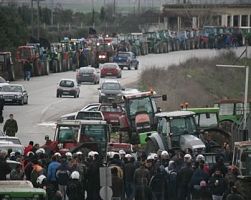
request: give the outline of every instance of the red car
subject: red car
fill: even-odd
[[[101,65],[100,74],[101,78],[108,76],[115,76],[113,77],[121,78],[122,76],[121,70],[117,63],[103,63],[105,64]]]
[[[119,118],[122,114],[123,116],[124,111],[121,105],[117,105],[115,106],[112,104],[101,104],[98,110],[101,111],[104,117],[104,120],[107,121],[108,124],[111,124],[113,129],[118,129],[120,127]]]

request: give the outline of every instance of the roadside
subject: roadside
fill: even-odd
[[[161,68],[153,67],[147,69],[142,72],[139,83],[139,89],[146,90],[152,87],[159,94],[167,94],[167,102],[158,102],[162,109],[167,111],[179,109],[180,103],[188,102],[191,107],[202,107],[208,105],[212,105],[216,101],[223,98],[244,98],[245,70],[242,70],[234,68],[224,68],[216,67],[216,64],[233,64],[237,58],[234,52],[228,51],[230,52],[223,52],[214,58],[192,58],[180,64],[170,66]],[[244,65],[245,60],[241,58],[241,61],[235,64]],[[249,98],[251,95],[251,87],[249,87]],[[251,60],[248,61],[250,67]],[[251,77],[251,72],[249,76]]]

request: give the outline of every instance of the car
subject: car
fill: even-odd
[[[20,84],[10,84],[6,85],[3,85],[0,90],[0,98],[4,99],[4,102],[7,103],[17,103],[21,105],[26,104],[28,104],[28,94],[24,86]]]
[[[96,68],[92,67],[81,67],[78,71],[77,69],[76,79],[78,84],[81,84],[83,82],[90,82],[95,84],[99,84],[100,78],[99,72]]]
[[[0,136],[0,141],[9,141],[15,144],[21,144],[21,142],[19,138],[17,137],[4,136]]]
[[[58,98],[64,96],[62,95],[69,96],[74,96],[74,98],[78,98],[80,94],[80,90],[79,86],[76,81],[77,80],[71,79],[61,79],[57,87],[57,91],[56,96]]]
[[[125,90],[122,86],[118,80],[112,79],[114,80],[106,80],[102,83],[100,88],[98,88],[99,92],[99,103],[102,103],[121,102],[122,100],[123,93],[121,93]]]
[[[7,151],[18,152],[22,155],[24,155],[24,146],[20,144],[14,144],[13,142],[7,141],[2,141],[4,140],[0,141],[0,151],[4,151],[2,150],[9,152]]]
[[[132,52],[118,52],[116,56],[113,57],[113,62],[116,62],[123,71],[124,66],[125,67],[129,68],[128,69],[128,70],[132,70],[131,69],[133,66],[136,71],[138,68],[139,62],[136,58],[136,55]]]
[[[79,111],[76,116],[75,119],[78,120],[104,120],[104,116],[103,116],[102,112],[98,111]]]
[[[105,64],[101,65],[100,70],[101,78],[108,76],[113,76],[119,78],[123,77],[122,76],[122,72],[120,71],[122,71],[118,65],[117,63],[103,63]]]
[[[88,104],[81,109],[80,111],[97,111],[100,105],[100,103],[91,103],[89,104]],[[61,120],[75,120],[76,116],[78,113],[79,112],[72,112],[74,113],[69,113],[61,116],[60,119]]]
[[[122,106],[118,104],[111,104],[103,103],[105,104],[101,104],[99,108],[99,111],[101,111],[104,117],[104,120],[107,121],[108,124],[112,124],[111,125],[114,130],[118,130],[120,126],[120,124],[119,117],[124,114],[125,111],[124,110]]]

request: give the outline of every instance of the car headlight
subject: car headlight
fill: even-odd
[[[23,96],[20,94],[16,96],[18,97],[16,98],[21,98]]]
[[[118,94],[116,95],[118,96],[122,96],[122,94],[120,93]]]
[[[4,98],[3,95],[0,95],[0,98],[3,99]]]
[[[100,93],[101,96],[105,96],[105,93]]]

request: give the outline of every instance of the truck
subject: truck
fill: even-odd
[[[15,79],[15,72],[13,63],[12,59],[11,52],[0,52],[0,75],[4,78],[9,81],[14,81]]]
[[[157,121],[157,130],[142,136],[142,140],[146,142],[145,151],[148,153],[153,153],[159,150],[171,150],[175,151],[177,150],[196,155],[200,154],[205,153],[206,147],[205,145],[199,137],[199,135],[194,117],[195,113],[190,111],[182,111],[178,111],[166,112],[157,113],[155,117]]]
[[[233,157],[232,164],[235,169],[237,169],[239,175],[237,177],[237,182],[235,183],[238,189],[245,199],[250,199],[251,195],[251,189],[250,191],[251,185],[251,141],[242,141],[240,142],[235,142],[234,145]]]
[[[107,146],[109,139],[110,132],[110,128],[106,121],[102,120],[65,120],[67,121],[62,120],[57,122],[55,132],[54,139],[49,146],[45,147],[45,149],[49,148],[53,152],[59,152],[63,154],[69,151],[73,153],[80,151],[86,156],[90,150],[99,152],[103,156],[106,154]]]
[[[132,52],[118,52],[113,58],[113,62],[117,63],[122,70],[123,70],[124,67],[127,67],[128,70],[131,70],[132,66],[136,71],[138,68],[139,62],[136,58],[136,55]]]

